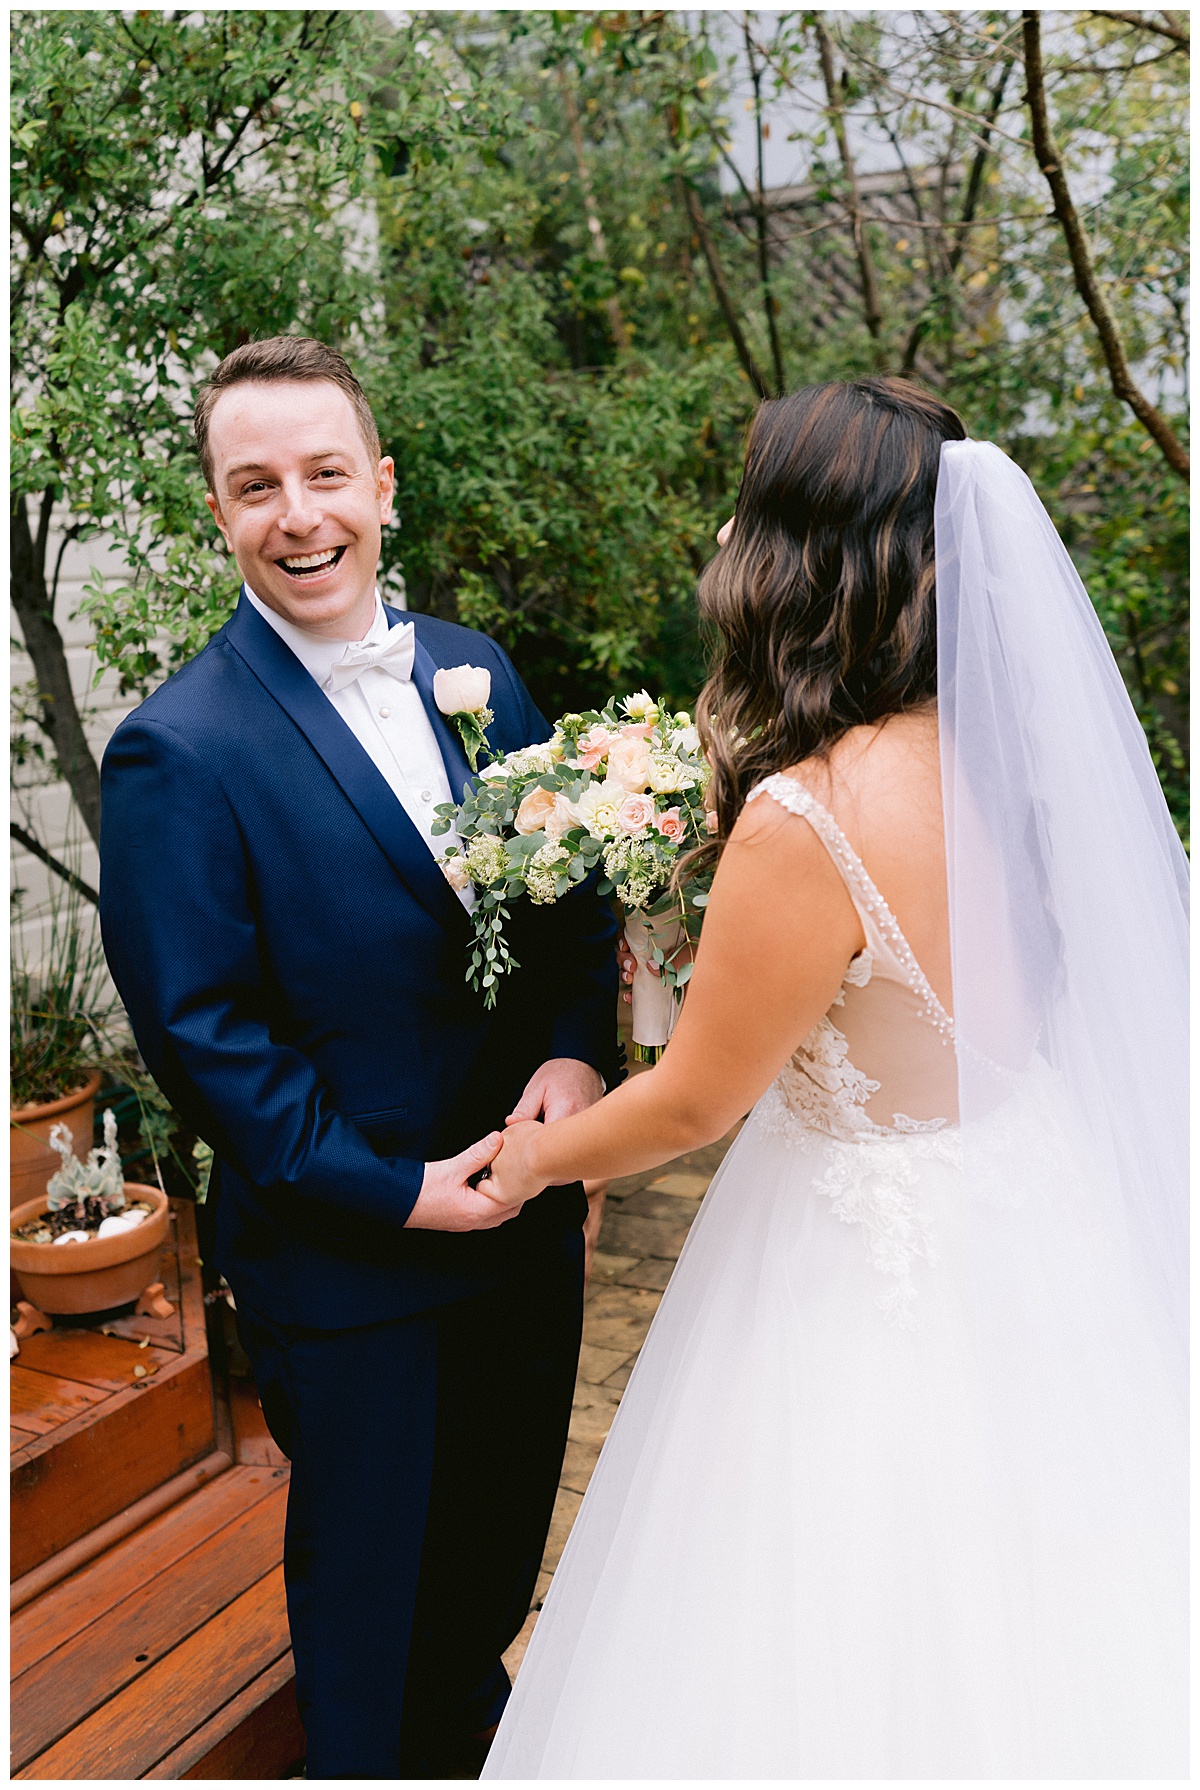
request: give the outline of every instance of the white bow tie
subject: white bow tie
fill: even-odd
[[[378,668],[398,680],[408,682],[411,678],[415,648],[415,630],[412,621],[397,623],[391,627],[385,639],[376,643],[347,645],[342,659],[334,665],[324,682],[323,688],[331,694],[337,693],[357,680],[366,669]]]

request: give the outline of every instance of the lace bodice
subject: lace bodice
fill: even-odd
[[[849,966],[833,1006],[800,1046],[776,1084],[791,1113],[806,1127],[846,1141],[882,1133],[939,1127],[957,1115],[953,1022],[930,985],[895,918],[836,821],[811,793],[794,779],[779,773],[755,787],[748,800],[767,794],[788,811],[807,820],[824,843],[847,888],[863,927],[866,945]]]
[[[888,1279],[880,1302],[886,1313],[907,1325],[914,1293],[911,1271],[917,1260],[935,1261],[933,1236],[911,1193],[916,1160],[933,1157],[956,1163],[959,1154],[954,1024],[921,968],[896,919],[835,820],[810,792],[795,780],[779,773],[755,787],[748,800],[767,794],[788,811],[807,820],[829,851],[859,915],[867,945],[851,962],[833,1004],[792,1057],[754,1110],[757,1126],[794,1142],[826,1142],[829,1161],[816,1190],[826,1193],[837,1217],[864,1228],[873,1266]]]

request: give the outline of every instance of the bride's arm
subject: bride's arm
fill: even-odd
[[[850,960],[865,944],[857,912],[824,846],[805,820],[787,814],[765,795],[746,806],[717,870],[686,1002],[671,1041],[655,1069],[631,1079],[584,1113],[551,1125],[513,1126],[482,1187],[497,1198],[524,1200],[548,1184],[625,1175],[653,1166],[719,1138],[746,1113],[833,1002]]]

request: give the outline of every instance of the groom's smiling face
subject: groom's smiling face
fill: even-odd
[[[391,518],[394,483],[391,458],[376,460],[367,447],[347,394],[329,381],[247,381],[220,394],[208,422],[214,488],[206,500],[247,584],[265,604],[292,623],[329,638],[353,640],[363,638],[372,621],[382,525]]]

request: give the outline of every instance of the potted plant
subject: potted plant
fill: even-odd
[[[15,937],[11,976],[10,1037],[10,1205],[15,1207],[43,1195],[57,1160],[49,1138],[54,1125],[67,1126],[76,1156],[85,1157],[93,1141],[94,1101],[102,1078],[97,1064],[116,1004],[109,985],[100,942],[94,928],[82,928],[76,902],[64,909],[52,908],[49,938],[41,961],[33,971],[19,957],[20,936]]]
[[[70,1130],[61,1122],[52,1128],[50,1143],[63,1162],[42,1195],[10,1211],[11,1263],[24,1298],[40,1311],[55,1314],[106,1312],[134,1301],[156,1282],[159,1251],[167,1236],[169,1207],[166,1197],[159,1189],[123,1181],[115,1117],[110,1109],[104,1116],[104,1144],[80,1161],[73,1148]]]

